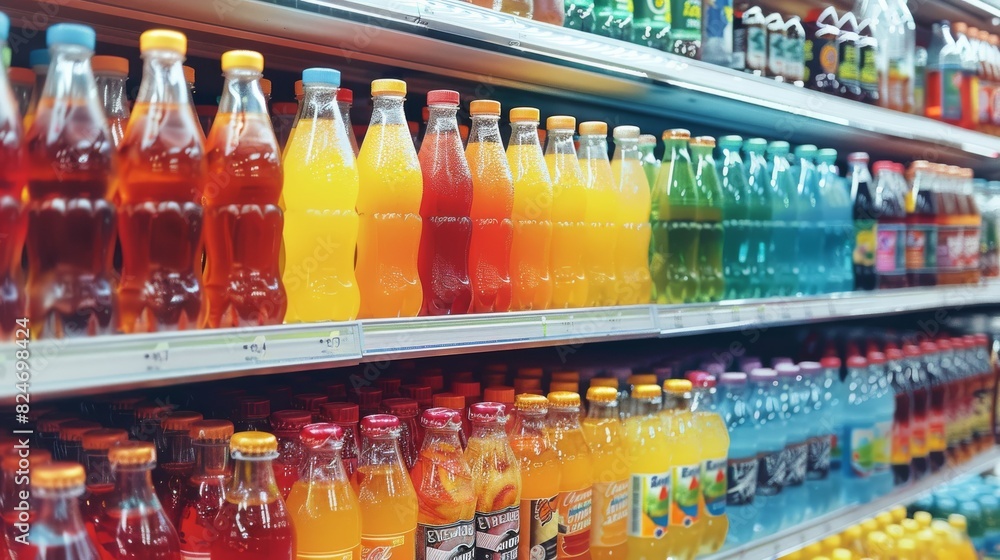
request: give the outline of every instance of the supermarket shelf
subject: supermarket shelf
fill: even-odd
[[[995,161],[1000,155],[1000,138],[807,90],[619,41],[510,16],[452,0],[250,0],[135,2],[131,0],[78,0],[60,9],[53,19],[76,19],[97,25],[101,39],[134,47],[138,32],[153,25],[173,26],[189,32],[191,54],[217,57],[222,50],[238,46],[263,48],[268,54],[268,65],[296,69],[312,63],[332,64],[350,73],[366,62],[472,81],[481,96],[499,87],[513,87],[613,107],[623,107],[660,118],[666,117],[713,130],[731,130],[847,149],[864,146],[879,157],[920,158],[973,167],[980,176],[1000,177]],[[39,11],[34,0],[8,1],[15,23]],[[994,0],[939,0],[969,4]]]
[[[866,504],[841,508],[815,519],[781,531],[767,538],[701,558],[698,560],[767,560],[776,558],[831,535],[838,533],[861,520],[898,505],[911,503],[938,486],[958,477],[979,473],[994,468],[1000,459],[1000,449],[993,447],[960,466],[948,468],[908,486],[897,489],[890,493]]]
[[[867,293],[847,293],[813,297],[783,298],[672,306],[651,305],[438,317],[426,317],[155,334],[109,336],[83,339],[31,341],[30,345],[31,395],[55,396],[148,387],[240,376],[355,365],[362,362],[549,346],[573,348],[581,344],[614,340],[684,336],[710,332],[763,330],[775,326],[934,310],[941,310],[934,319],[942,324],[956,312],[975,306],[1000,304],[1000,281],[983,285],[912,289]],[[15,383],[15,344],[0,344],[0,402],[12,401],[18,389]]]

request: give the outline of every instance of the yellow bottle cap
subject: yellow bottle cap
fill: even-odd
[[[87,478],[83,466],[77,463],[67,462],[55,462],[46,465],[32,466],[30,477],[32,486],[49,490],[59,490],[82,486]]]
[[[550,116],[546,121],[546,126],[547,130],[564,129],[575,130],[576,126],[576,121],[575,117],[569,116]]]
[[[890,512],[881,512],[876,515],[876,519],[883,529],[894,523],[893,517]]]
[[[823,548],[828,551],[832,551],[841,547],[842,541],[841,537],[838,535],[832,535],[823,539],[822,539],[821,543]]]
[[[864,533],[868,534],[877,531],[879,531],[881,527],[877,521],[873,518],[869,518],[860,523]]]
[[[931,529],[923,529],[918,532],[916,536],[917,542],[922,545],[933,545],[934,539],[935,541],[934,533]]]
[[[683,379],[672,379],[664,381],[663,386],[664,391],[672,393],[683,393],[693,391],[693,386],[690,380]]]
[[[690,138],[690,131],[683,129],[671,129],[663,132],[662,138],[665,140],[668,139],[685,139],[685,140]]]
[[[854,525],[847,528],[843,533],[843,538],[849,541],[856,541],[861,537],[862,533],[862,525]]]
[[[605,378],[598,377],[590,379],[590,387],[609,387],[617,389],[619,384],[618,379],[614,378]]]
[[[586,397],[588,401],[609,403],[617,401],[617,390],[612,387],[592,386],[588,389]]]
[[[913,535],[920,531],[921,527],[919,523],[913,519],[903,518],[899,524],[908,534]]]
[[[117,465],[141,465],[156,462],[156,451],[153,442],[131,441],[127,441],[120,444],[109,449],[108,456],[110,463]]]
[[[852,560],[852,554],[850,550],[843,548],[837,548],[833,550],[831,557],[832,560]]]
[[[373,81],[371,85],[371,93],[373,96],[386,95],[394,95],[405,96],[407,92],[407,87],[404,81],[396,79],[379,79]]]
[[[821,555],[813,557],[813,560],[830,560],[830,558],[826,556]]]
[[[608,131],[607,123],[599,121],[587,121],[579,124],[579,133],[582,135],[594,135],[607,136],[607,129]]]
[[[631,393],[632,398],[641,399],[662,398],[662,390],[658,385],[652,384],[643,384],[639,385],[635,385],[632,390]]]
[[[97,55],[92,57],[91,64],[93,70],[95,74],[109,73],[127,76],[129,71],[129,63],[127,59],[121,57]]]
[[[874,531],[867,535],[865,548],[867,553],[880,558],[885,556],[885,552],[887,551],[891,544],[889,537],[884,532],[878,531]]]
[[[516,396],[515,403],[515,408],[521,410],[544,410],[548,408],[548,399],[542,395],[526,394],[520,394]]]
[[[915,553],[916,549],[916,543],[913,539],[909,538],[902,538],[897,541],[896,546],[898,550],[902,553]]]
[[[890,512],[892,516],[895,523],[899,524],[903,520],[907,518],[906,506],[895,506]]]
[[[511,109],[509,117],[511,122],[538,122],[540,119],[540,113],[537,108],[529,107],[519,107]]]
[[[922,528],[929,528],[933,519],[932,515],[928,512],[924,511],[919,511],[914,513],[913,518]]]
[[[235,433],[230,441],[231,451],[250,456],[259,456],[271,454],[277,451],[277,441],[274,435],[265,432],[255,431]]]
[[[906,537],[906,533],[905,529],[901,526],[896,524],[890,524],[889,526],[885,527],[884,532],[892,539],[897,541],[901,539]]]
[[[822,553],[822,545],[818,542],[812,542],[803,549],[805,558],[814,558],[819,557]]]
[[[967,520],[964,515],[958,514],[951,514],[948,518],[948,522],[950,526],[954,528],[963,532],[967,531]]]
[[[192,67],[184,65],[186,66],[182,66],[183,73],[186,81],[189,85],[190,84],[195,82],[195,69]]]
[[[227,51],[222,56],[221,63],[223,71],[227,71],[236,68],[248,68],[262,73],[264,66],[264,59],[262,54],[255,51],[241,50]]]
[[[149,50],[163,49],[178,52],[182,54],[186,54],[187,40],[186,36],[182,33],[174,30],[158,29],[144,31],[140,36],[140,51],[145,52]]]
[[[553,391],[548,394],[548,400],[552,408],[571,408],[580,406],[580,397],[578,393],[567,391]]]
[[[490,115],[499,116],[501,112],[501,106],[500,102],[493,100],[475,100],[470,103],[470,115]]]

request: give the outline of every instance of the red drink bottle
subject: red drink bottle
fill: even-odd
[[[30,199],[27,244],[29,271],[27,289],[32,330],[35,337],[74,337],[113,333],[116,298],[112,262],[116,213],[112,204],[112,181],[117,165],[115,148],[99,101],[90,62],[96,38],[93,28],[74,24],[56,24],[47,29],[47,38],[51,59],[48,75],[26,142],[29,166],[28,189]]]
[[[210,546],[216,535],[213,524],[217,514],[225,502],[224,493],[232,475],[229,463],[229,442],[234,432],[232,423],[225,420],[202,420],[193,424],[190,429],[190,435],[195,453],[195,467],[186,489],[186,494],[179,527],[181,555],[185,560],[204,559],[210,558]]]
[[[204,418],[200,413],[189,411],[177,411],[167,415],[162,421],[164,447],[158,451],[161,457],[160,464],[154,472],[153,480],[157,495],[169,520],[175,527],[179,527],[182,513],[187,497],[186,488],[195,466],[195,457],[190,432],[191,426],[196,422],[200,421]]]
[[[22,119],[5,73],[0,73],[0,141],[0,228],[0,274],[0,341],[12,339],[18,326],[17,320],[25,316],[25,295],[24,280],[21,271],[21,255],[27,228],[27,216],[22,205],[22,194],[27,178],[26,162],[22,143],[24,139]],[[9,31],[9,18],[0,12],[0,46],[6,42]]]
[[[109,500],[115,488],[115,481],[108,455],[110,449],[127,441],[129,436],[125,430],[117,429],[95,429],[86,433],[83,440],[82,461],[87,473],[85,491],[82,499],[81,508],[86,529],[91,539],[97,547],[102,558],[111,558],[111,550],[114,546],[113,538],[106,532],[102,531],[101,519],[104,514],[111,506]]]
[[[357,490],[357,472],[360,443],[359,424],[360,417],[358,404],[338,402],[324,404],[321,408],[321,419],[326,422],[335,423],[343,429],[343,447],[341,451],[342,460],[348,477]]]
[[[299,436],[302,429],[313,421],[312,413],[305,410],[285,410],[272,413],[271,420],[273,432],[278,442],[278,451],[279,455],[274,461],[273,467],[277,484],[283,499],[287,499],[293,485],[299,478],[299,472],[305,459],[306,452]]]
[[[100,100],[107,120],[110,133],[115,146],[119,146],[124,138],[126,127],[129,121],[130,111],[125,86],[128,77],[129,69],[128,59],[114,56],[94,56],[91,61]]]
[[[59,462],[32,468],[31,477],[32,495],[36,501],[34,507],[38,519],[32,524],[32,537],[30,546],[34,554],[29,553],[28,558],[37,558],[41,560],[99,560],[97,549],[87,534],[80,511],[79,498],[83,494],[85,474],[82,466],[76,463]]]
[[[33,470],[51,462],[52,456],[50,452],[38,449],[30,451],[29,457],[23,457],[18,453],[4,454],[0,467],[2,474],[0,481],[0,523],[4,531],[2,536],[6,545],[0,552],[0,558],[32,558],[30,545],[24,543],[25,536],[34,526],[36,509],[24,510],[21,492],[29,491],[27,477]]]

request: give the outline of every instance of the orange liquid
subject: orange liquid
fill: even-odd
[[[392,558],[392,560],[414,560],[415,534],[418,507],[416,494],[408,476],[400,466],[360,466],[358,471],[359,485],[359,500],[361,504],[362,522],[362,557],[366,558],[378,548],[386,549],[387,554],[380,556],[376,553],[373,558]]]
[[[513,183],[501,142],[469,142],[466,153],[473,179],[473,196],[471,213],[472,231],[469,253],[469,272],[473,290],[473,312],[507,312],[511,306],[511,281],[509,269],[513,231],[511,217],[513,198]]]
[[[556,537],[556,527],[552,524],[558,524],[556,512],[558,491],[561,475],[558,456],[555,450],[547,444],[544,437],[519,435],[515,433],[510,439],[511,447],[520,464],[522,483],[520,518],[521,532],[517,558],[531,559],[531,548],[546,541],[545,536]],[[549,532],[532,530],[540,526],[547,528]]]
[[[347,479],[335,481],[311,482],[303,480],[295,481],[288,499],[288,507],[296,529],[298,558],[302,560],[321,558],[339,560],[361,560],[361,521],[358,500]]]
[[[553,288],[550,266],[553,226],[551,218],[552,184],[540,147],[536,144],[516,144],[512,142],[507,151],[507,155],[513,177],[514,187],[512,214],[512,239],[510,265],[512,296],[511,310],[533,310],[546,309],[551,305]]]
[[[123,263],[119,297],[121,329],[125,332],[152,332],[166,330],[186,330],[197,326],[202,300],[200,274],[202,253],[201,234],[203,216],[200,201],[206,173],[200,130],[187,106],[139,103],[135,108],[127,134],[120,147],[119,218],[119,235],[122,243]]]
[[[217,115],[207,141],[208,180],[204,195],[206,264],[204,273],[205,293],[202,326],[214,328],[281,324],[288,304],[281,282],[278,262],[283,224],[283,215],[278,205],[283,180],[278,147],[266,115],[249,113],[225,113]]]
[[[48,98],[41,100],[26,142],[29,167],[28,187],[29,197],[27,246],[29,266],[27,289],[33,338],[90,336],[113,333],[116,298],[112,265],[115,224],[115,210],[110,201],[112,180],[116,166],[114,147],[98,107],[91,107],[81,100],[71,99],[56,105]]]
[[[27,215],[22,204],[22,193],[27,177],[25,155],[22,147],[23,133],[13,105],[0,107],[0,151],[0,225],[0,275],[0,341],[13,339],[17,320],[24,317],[26,301],[23,275],[21,271],[21,256],[27,230]]]

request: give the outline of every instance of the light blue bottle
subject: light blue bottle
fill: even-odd
[[[806,493],[805,484],[807,472],[809,440],[809,427],[806,422],[804,409],[808,401],[799,367],[791,363],[780,363],[775,366],[780,385],[778,396],[783,416],[785,421],[787,438],[785,447],[786,459],[786,475],[783,490],[785,497],[785,509],[783,517],[783,526],[788,527],[801,523],[805,517],[805,507],[810,498]]]
[[[854,242],[853,207],[844,178],[840,177],[836,166],[837,150],[825,148],[817,151],[817,171],[823,221],[825,228],[825,247],[826,275],[822,291],[826,293],[849,291],[853,290],[853,264],[852,257]]]
[[[842,496],[842,489],[843,485],[841,435],[843,431],[843,420],[845,416],[846,398],[846,386],[841,379],[841,360],[836,357],[825,357],[820,362],[822,371],[817,382],[817,388],[820,394],[818,405],[821,411],[820,416],[829,425],[831,434],[830,463],[828,479],[830,491],[826,507],[827,512],[837,509],[843,505]]]
[[[752,219],[749,246],[751,265],[755,273],[751,278],[749,284],[754,297],[766,297],[776,295],[776,288],[774,283],[773,236],[773,223],[770,178],[765,157],[767,142],[762,137],[745,140],[743,147],[745,156],[751,213],[759,217]]]
[[[729,525],[727,544],[731,546],[747,543],[753,538],[754,523],[759,513],[760,503],[755,500],[758,477],[758,439],[759,429],[754,420],[752,406],[748,398],[747,374],[740,372],[726,372],[719,377],[719,391],[723,397],[719,400],[721,414],[728,428],[730,440],[727,475],[728,479],[727,502],[726,508]]]
[[[796,147],[795,152],[798,170],[798,182],[797,186],[800,230],[797,236],[799,261],[799,283],[800,291],[807,296],[822,293],[826,278],[826,261],[825,226],[819,182],[819,175],[815,164],[816,146],[807,144]]]
[[[875,409],[869,402],[869,371],[867,359],[859,356],[851,356],[847,362],[847,375],[845,379],[846,405],[842,407],[841,460],[843,477],[841,494],[844,505],[867,503],[872,497],[871,483],[873,470],[876,441],[875,432]]]
[[[799,270],[798,239],[800,224],[797,205],[797,182],[793,177],[788,165],[789,143],[782,141],[773,141],[767,147],[768,169],[770,177],[772,216],[772,241],[773,249],[772,260],[775,273],[774,281],[776,288],[776,295],[793,296],[799,292]]]
[[[754,538],[760,538],[772,534],[781,528],[786,505],[783,487],[786,476],[786,426],[781,410],[781,404],[778,398],[778,377],[776,372],[769,368],[756,368],[750,375],[752,395],[751,399],[754,421],[758,427],[758,481],[755,500],[758,512],[754,524]]]
[[[873,497],[879,497],[892,491],[894,483],[891,468],[891,446],[893,425],[895,410],[895,396],[890,383],[886,362],[886,356],[880,352],[870,352],[868,356],[869,366],[869,385],[872,396],[868,403],[875,415],[875,431],[876,445],[871,482]]]
[[[717,160],[718,174],[723,200],[723,226],[725,233],[723,247],[723,272],[725,280],[724,299],[738,299],[754,297],[749,286],[750,279],[755,275],[751,267],[755,263],[750,249],[751,239],[751,223],[748,187],[745,168],[739,150],[743,139],[738,136],[725,136],[718,139],[718,143],[722,153]]]
[[[831,408],[825,394],[829,394],[829,389],[825,387],[824,371],[821,364],[816,362],[802,362],[798,364],[803,383],[805,400],[802,421],[807,427],[808,447],[805,489],[808,497],[805,501],[805,518],[810,519],[829,511],[831,499],[832,481],[830,474],[830,460],[834,429]]]

